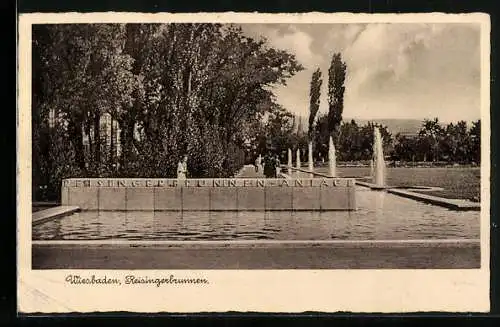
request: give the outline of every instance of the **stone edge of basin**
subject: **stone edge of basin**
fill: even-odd
[[[477,203],[470,201],[458,199],[452,199],[435,196],[433,195],[423,194],[411,191],[412,190],[417,189],[415,188],[409,187],[405,189],[396,187],[386,186],[380,186],[370,183],[355,180],[356,185],[367,187],[373,190],[387,191],[389,193],[414,200],[425,203],[439,206],[458,211],[480,211],[481,207],[480,203]],[[423,190],[428,191],[433,191],[441,188],[437,188],[430,187]],[[424,188],[419,186],[418,188]]]
[[[431,247],[440,248],[446,247],[461,248],[480,247],[480,239],[424,239],[422,240],[321,240],[317,241],[311,240],[296,241],[276,240],[250,240],[206,241],[170,241],[154,240],[140,241],[118,240],[33,240],[31,245],[39,247],[80,247],[84,246],[99,248],[166,248],[199,249],[222,248],[232,249],[235,248],[313,248],[317,247],[340,248],[427,248]]]
[[[41,224],[54,219],[58,218],[80,211],[80,207],[76,206],[58,206],[47,209],[42,210],[32,213],[32,225],[36,225]]]

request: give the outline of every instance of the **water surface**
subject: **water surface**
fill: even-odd
[[[383,192],[372,191],[365,188],[358,188],[356,196],[358,211],[312,212],[160,212],[144,211],[112,212],[84,211],[33,227],[33,240],[96,240],[115,239],[138,240],[253,240],[265,239],[272,240],[382,240],[479,238],[479,227],[480,213],[473,211],[453,211],[448,209],[422,203]]]

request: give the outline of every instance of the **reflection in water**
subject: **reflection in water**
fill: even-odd
[[[380,192],[374,192],[375,194],[373,195],[375,199],[375,208],[374,208],[377,214],[379,215],[383,214],[384,199],[386,194],[387,194],[386,192],[382,192],[378,191]]]
[[[338,239],[342,240],[381,239],[479,238],[479,212],[457,212],[399,197],[383,192],[357,189],[357,211],[305,212],[280,211],[276,212],[170,212],[135,211],[108,212],[86,211],[78,213],[33,227],[33,240],[65,239],[69,240],[80,239],[107,239],[118,238],[132,240],[154,239],[159,240],[236,240],[240,239],[317,240]]]
[[[385,216],[383,213],[384,204],[384,200],[386,193],[387,192],[382,192],[378,191],[380,192],[375,192],[374,197],[374,220],[375,220],[373,225],[374,229],[373,231],[374,235],[383,235],[384,230],[383,226],[387,225],[388,223],[389,222],[385,221]]]

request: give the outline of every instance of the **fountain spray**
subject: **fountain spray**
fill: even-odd
[[[329,150],[328,154],[329,166],[330,176],[335,177],[336,177],[336,157],[335,148],[332,137],[330,135],[329,142]]]
[[[313,147],[312,142],[309,142],[308,147],[308,167],[310,172],[312,172],[314,171],[313,156]]]
[[[297,149],[296,154],[296,165],[297,171],[296,172],[297,178],[300,174],[300,170],[297,169],[300,169],[301,167],[301,163],[300,158],[301,152],[300,154],[300,149]]]
[[[381,134],[379,128],[375,126],[374,131],[373,157],[374,166],[374,170],[373,183],[380,187],[385,186],[385,166]]]

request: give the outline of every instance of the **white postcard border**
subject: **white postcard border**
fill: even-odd
[[[23,313],[103,312],[108,311],[153,312],[223,312],[227,311],[290,312],[316,311],[325,312],[410,312],[433,311],[458,312],[488,312],[490,307],[489,298],[490,274],[489,270],[490,180],[490,62],[490,23],[488,15],[479,13],[465,14],[357,14],[345,13],[331,14],[319,13],[297,14],[209,13],[185,14],[109,13],[94,13],[22,14],[19,18],[18,38],[18,97],[17,136],[18,158],[17,176],[18,180],[17,254],[18,262],[18,310]],[[132,273],[137,276],[162,277],[172,275],[207,278],[211,284],[184,286],[165,285],[158,287],[149,285],[120,287],[106,286],[70,285],[64,281],[68,274],[93,275],[123,278],[132,272],[120,270],[31,270],[31,25],[38,23],[86,23],[90,22],[178,22],[293,23],[368,23],[372,22],[411,23],[477,23],[481,25],[482,76],[481,83],[482,156],[481,169],[481,269],[455,270],[393,270],[170,270],[136,270]]]

